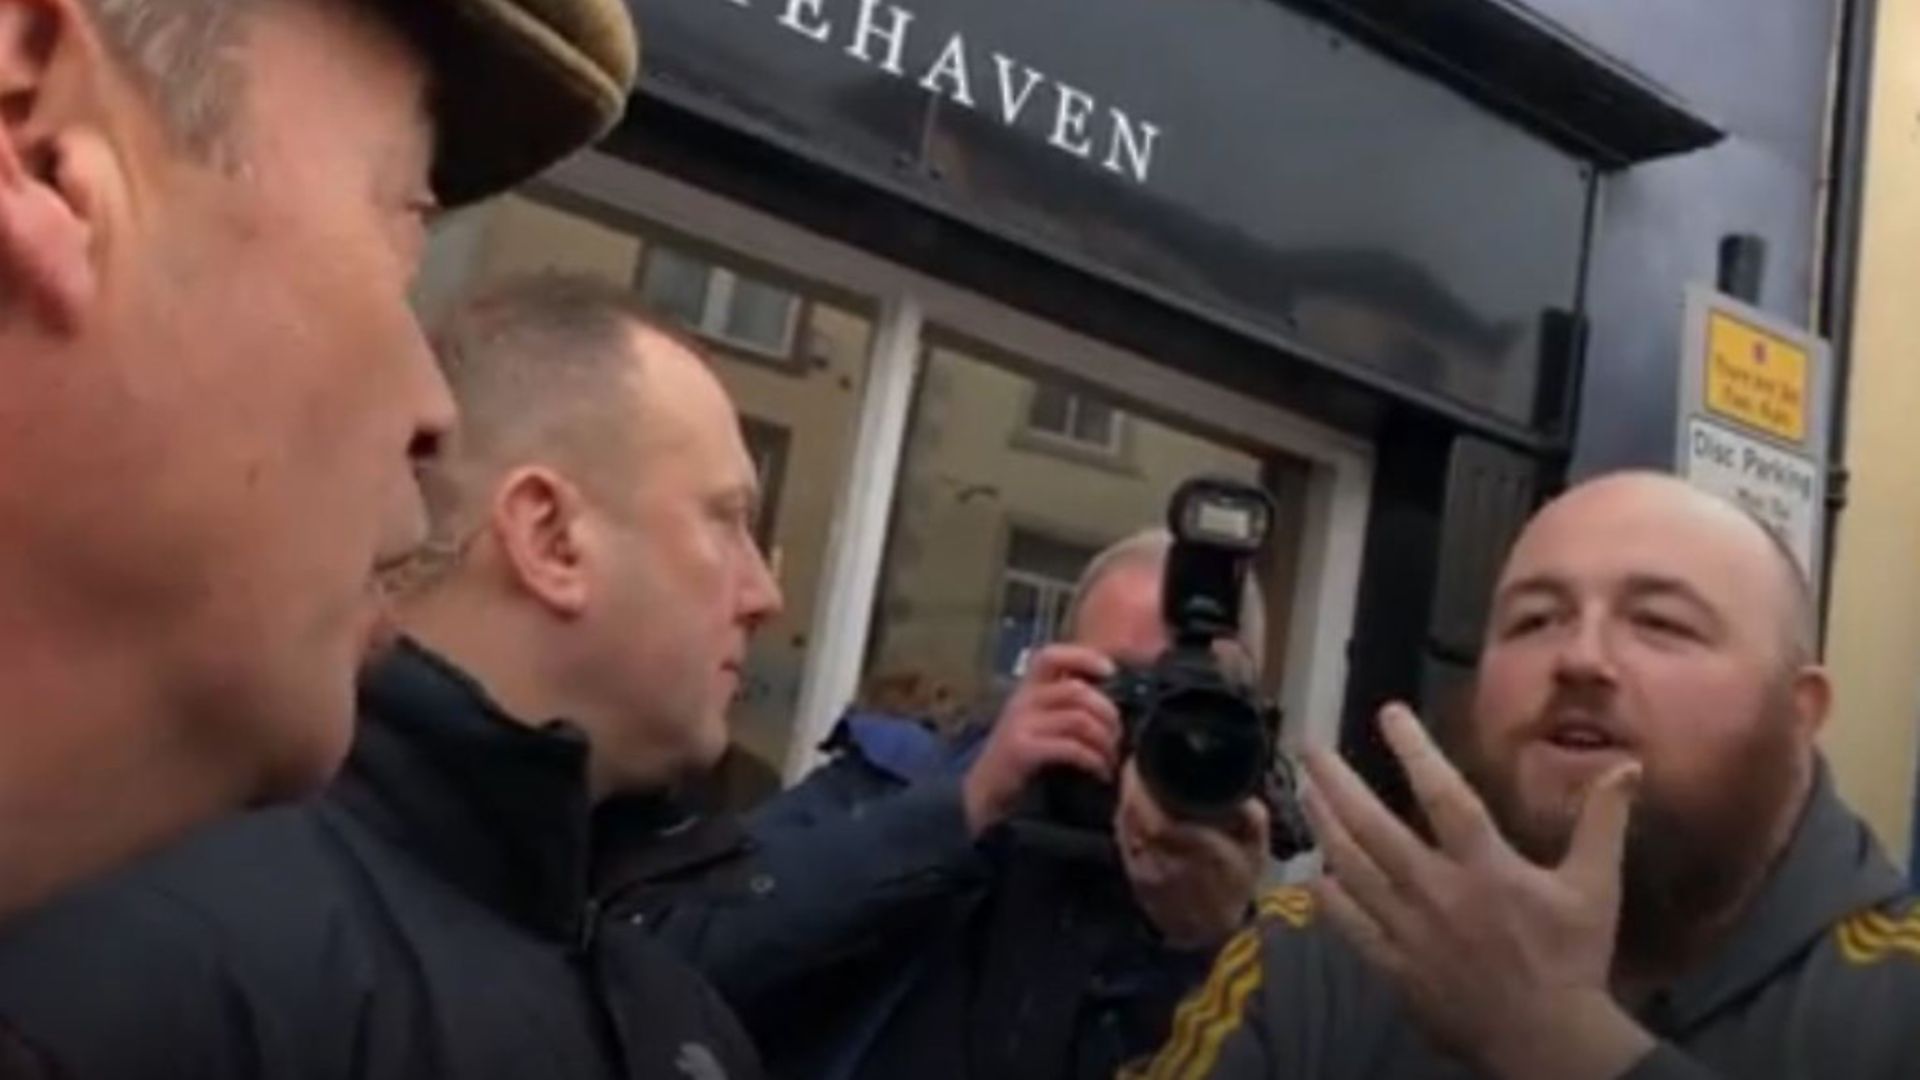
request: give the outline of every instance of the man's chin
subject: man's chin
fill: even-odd
[[[1565,856],[1579,812],[1587,781],[1562,777],[1546,777],[1523,770],[1517,781],[1499,792],[1484,792],[1497,824],[1512,845],[1531,860],[1542,865],[1555,865]]]
[[[1567,749],[1540,742],[1522,751],[1516,767],[1518,803],[1531,819],[1554,814],[1571,820],[1576,818],[1592,785],[1620,767],[1638,761],[1637,756],[1623,749]]]
[[[382,615],[372,620],[360,639],[358,670],[363,672],[377,665],[386,659],[400,642],[402,634],[397,623]]]
[[[351,747],[355,728],[354,696],[351,680],[337,692],[309,696],[308,706],[298,712],[275,718],[281,728],[281,741],[252,800],[254,807],[302,799],[323,790],[343,765]],[[290,723],[299,726],[288,729]]]
[[[701,775],[709,774],[720,767],[731,745],[731,734],[723,719],[718,723],[709,727],[708,732],[697,751],[695,767]]]

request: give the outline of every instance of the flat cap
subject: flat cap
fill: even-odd
[[[418,39],[433,69],[433,105],[437,143],[432,179],[437,197],[447,207],[474,202],[515,186],[604,135],[620,118],[637,73],[639,42],[624,0],[386,0],[385,9]]]

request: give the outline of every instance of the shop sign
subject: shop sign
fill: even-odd
[[[1678,472],[1693,483],[1730,499],[1773,528],[1794,554],[1809,579],[1817,583],[1824,539],[1831,373],[1829,350],[1821,340],[1736,300],[1706,288],[1690,289],[1681,367]]]

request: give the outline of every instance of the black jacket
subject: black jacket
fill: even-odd
[[[317,803],[265,811],[211,828],[177,848],[11,927],[0,941],[0,1015],[75,1080],[275,1078],[382,1080],[604,1080],[623,1077],[686,1080],[744,1080],[758,1075],[753,1053],[731,1015],[700,979],[650,940],[645,928],[602,918],[588,891],[597,838],[585,784],[586,745],[563,724],[536,730],[510,722],[464,675],[416,646],[404,644],[362,684],[362,726],[346,771]]]

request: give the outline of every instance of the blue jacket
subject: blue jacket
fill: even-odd
[[[751,1030],[773,1075],[794,1080],[923,1080],[1111,1078],[1122,1063],[1160,1044],[1180,995],[1204,978],[1209,957],[1164,949],[1135,905],[1116,857],[1088,860],[1037,854],[1006,828],[976,844],[967,836],[959,780],[982,744],[979,732],[951,744],[913,722],[860,713],[844,719],[828,744],[835,758],[749,819],[752,870],[746,887],[695,895],[670,891],[641,916],[710,978]]]

